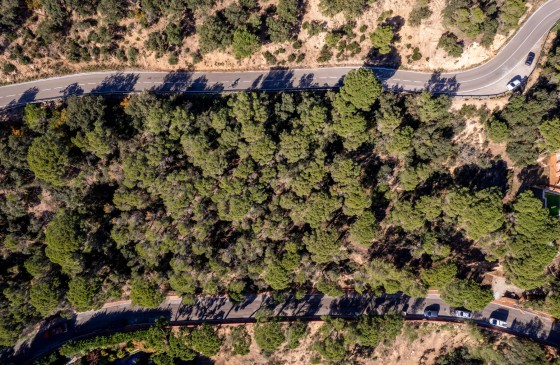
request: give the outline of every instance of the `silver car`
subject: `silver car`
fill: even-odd
[[[459,309],[454,312],[455,317],[467,319],[472,319],[472,312],[465,310]]]
[[[490,317],[489,322],[491,325],[503,328],[508,328],[508,323],[501,320],[495,318],[491,318]]]

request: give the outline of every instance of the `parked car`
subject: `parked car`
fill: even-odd
[[[461,309],[457,309],[454,313],[455,317],[467,319],[471,319],[472,317],[472,312],[465,310]]]
[[[48,329],[43,333],[43,337],[44,339],[48,339],[52,337],[60,334],[65,333],[68,331],[67,323],[65,322],[55,326]]]
[[[533,52],[529,52],[529,53],[526,60],[525,64],[528,66],[530,66],[533,62],[535,57],[535,53]]]
[[[521,80],[517,79],[515,79],[511,81],[506,86],[508,91],[513,91],[518,88],[521,84]]]
[[[424,317],[429,318],[434,318],[438,316],[438,311],[434,310],[426,309],[424,312]]]
[[[490,317],[489,322],[491,325],[503,328],[508,328],[508,326],[507,322],[495,318],[491,318]]]

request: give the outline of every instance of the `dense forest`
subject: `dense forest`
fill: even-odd
[[[525,290],[540,289],[535,301],[558,313],[560,301],[553,269],[546,269],[556,255],[559,224],[529,188],[531,166],[542,151],[558,149],[556,135],[547,133],[557,107],[555,67],[547,67],[539,84],[525,95],[513,97],[502,112],[467,106],[452,111],[449,97],[423,94],[399,95],[385,92],[370,69],[351,70],[339,91],[307,93],[245,93],[162,96],[144,92],[121,99],[97,96],[70,97],[63,102],[26,105],[21,120],[13,120],[9,128],[2,128],[0,157],[1,257],[0,338],[3,346],[12,345],[24,326],[62,311],[92,309],[109,300],[125,297],[144,307],[157,307],[168,290],[182,296],[185,303],[192,303],[195,295],[227,294],[234,300],[242,300],[245,293],[269,290],[301,296],[313,288],[328,295],[341,296],[345,288],[374,294],[403,292],[414,297],[424,297],[427,288],[439,288],[447,303],[478,311],[493,299],[491,290],[479,285],[484,273],[501,264],[513,284]],[[507,141],[507,154],[520,170],[521,190],[512,190],[507,163],[498,156],[456,138],[470,119],[487,124],[489,138]],[[548,59],[554,63],[555,48]]]
[[[269,5],[267,1],[245,0],[230,2],[207,0],[142,0],[138,1],[104,0],[79,1],[75,0],[1,0],[0,5],[0,57],[5,80],[20,79],[51,73],[66,73],[79,67],[88,69],[120,66],[169,68],[177,65],[181,67],[194,67],[208,57],[217,57],[215,61],[203,64],[207,68],[224,64],[215,52],[234,56],[238,65],[292,66],[306,64],[328,64],[347,61],[362,62],[398,66],[406,56],[408,63],[418,61],[423,58],[417,44],[400,36],[399,31],[404,23],[416,28],[433,14],[428,0],[417,0],[406,18],[394,15],[392,10],[377,9],[381,5],[365,0],[318,0],[311,6],[306,2],[298,0],[281,0]],[[441,14],[442,21],[446,31],[439,40],[438,46],[452,57],[460,57],[467,43],[477,42],[486,47],[491,47],[497,34],[506,35],[514,28],[527,9],[524,0],[487,1],[471,0],[448,0]],[[380,12],[378,19],[362,19],[364,12],[373,7]],[[342,14],[344,21],[331,24],[330,20]],[[254,55],[259,58],[245,64],[240,61]],[[397,43],[407,41],[405,49],[396,50]],[[156,58],[149,63],[143,62],[152,56]],[[320,49],[312,49],[317,44]]]

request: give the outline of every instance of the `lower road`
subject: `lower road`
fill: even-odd
[[[140,71],[98,72],[77,74],[9,85],[0,87],[0,108],[18,106],[31,102],[62,98],[72,95],[120,93],[124,94],[149,90],[157,92],[212,92],[254,90],[297,90],[339,87],[347,72],[357,67],[345,67],[306,69],[281,69],[261,71],[203,72],[160,72]],[[560,0],[548,0],[537,9],[524,23],[516,33],[494,58],[480,66],[463,71],[441,73],[437,72],[429,73],[378,67],[372,67],[387,89],[399,92],[414,92],[423,90],[455,96],[469,96],[478,97],[498,95],[507,91],[506,84],[513,79],[526,80],[536,65],[536,60],[530,65],[524,64],[530,51],[539,54],[547,34],[560,18]]]
[[[148,309],[132,306],[128,300],[107,305],[101,310],[77,313],[75,317],[67,321],[63,320],[43,328],[34,336],[20,343],[10,352],[6,352],[0,355],[0,364],[25,364],[57,348],[69,340],[141,328],[151,324],[160,317],[165,317],[174,325],[196,325],[204,322],[220,324],[227,323],[243,323],[254,322],[255,315],[261,308],[267,308],[284,320],[320,320],[320,316],[327,315],[345,318],[353,318],[365,314],[375,314],[400,313],[410,320],[421,319],[425,310],[430,309],[438,312],[437,320],[448,321],[458,321],[449,305],[442,301],[438,294],[428,294],[426,298],[412,298],[398,294],[375,297],[365,294],[352,293],[339,298],[318,294],[310,294],[299,300],[291,297],[280,303],[275,303],[270,295],[249,295],[242,303],[234,303],[226,297],[213,297],[199,298],[194,305],[183,305],[179,297],[168,297],[158,309]],[[505,331],[514,334],[531,338],[545,344],[560,347],[560,329],[556,328],[554,320],[545,314],[528,311],[503,301],[493,301],[484,310],[474,313],[473,320],[479,325],[489,327],[488,319],[492,317],[508,322],[508,327]],[[65,323],[68,331],[64,333],[54,334],[53,328],[60,328]]]

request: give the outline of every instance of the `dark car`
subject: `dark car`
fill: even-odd
[[[525,64],[528,66],[530,66],[533,62],[535,57],[535,53],[533,52],[529,52],[529,53],[526,60]]]
[[[433,318],[438,317],[438,311],[433,309],[426,309],[424,312],[424,317],[429,318]]]
[[[68,331],[67,323],[65,322],[55,326],[54,326],[46,330],[43,334],[43,338],[48,339],[52,337],[60,334],[65,333]]]

